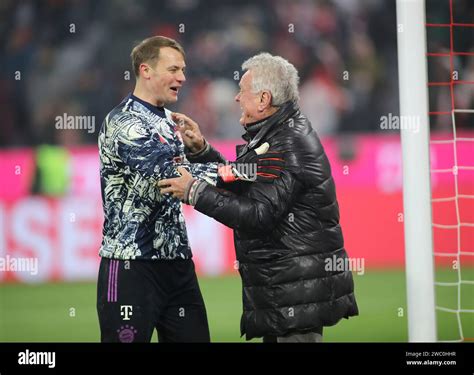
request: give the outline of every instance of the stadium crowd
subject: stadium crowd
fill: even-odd
[[[321,135],[349,132],[380,131],[380,116],[398,112],[397,39],[395,1],[367,0],[316,0],[310,1],[264,0],[256,2],[249,0],[230,1],[208,0],[140,0],[132,1],[110,0],[63,0],[25,1],[3,0],[0,5],[0,107],[2,115],[0,147],[32,146],[41,144],[66,145],[96,143],[100,125],[106,113],[133,88],[134,80],[128,52],[135,42],[151,35],[164,35],[180,40],[187,53],[187,81],[173,110],[186,113],[200,123],[203,131],[211,139],[238,139],[243,132],[238,123],[240,108],[233,102],[241,72],[240,65],[248,57],[261,51],[267,51],[288,58],[300,72],[301,107]],[[94,116],[95,131],[56,131],[55,119],[65,114],[72,116]],[[449,30],[431,30],[428,35],[432,52],[449,52]],[[461,80],[474,81],[474,56],[459,56],[454,63]],[[437,58],[429,62],[430,80],[449,79],[449,59]],[[456,104],[464,108],[474,108],[474,85],[456,85]],[[431,111],[444,110],[443,106],[450,103],[449,88],[437,87],[430,91]],[[458,0],[456,4],[456,22],[474,22],[474,3],[469,0]],[[460,51],[473,52],[474,27],[455,35],[455,47]],[[443,2],[427,0],[428,18],[433,22],[448,22]],[[433,118],[432,126],[437,129],[448,129],[451,125],[449,116]],[[458,118],[458,126],[473,126],[472,115]]]

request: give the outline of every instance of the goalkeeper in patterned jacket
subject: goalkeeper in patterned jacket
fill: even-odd
[[[133,94],[129,95],[105,117],[99,136],[100,170],[104,214],[103,239],[99,254],[102,258],[98,275],[97,306],[102,342],[149,342],[155,328],[160,342],[208,342],[210,338],[205,307],[196,276],[179,198],[168,195],[160,195],[157,183],[160,179],[178,177],[184,168],[196,178],[215,186],[221,186],[227,181],[238,179],[256,180],[257,176],[240,173],[238,165],[190,164],[186,159],[182,140],[170,113],[164,106],[177,101],[178,93],[185,80],[185,55],[182,47],[172,39],[156,36],[144,40],[135,47],[130,55],[137,81]],[[282,159],[270,162],[277,166],[273,174],[259,174],[259,180],[278,178]],[[260,156],[255,152],[254,162],[262,168]]]

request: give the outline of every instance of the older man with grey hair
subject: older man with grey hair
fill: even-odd
[[[341,319],[358,315],[352,275],[350,269],[341,269],[339,264],[347,264],[335,187],[328,159],[318,136],[308,120],[298,109],[298,73],[294,66],[282,57],[262,53],[245,61],[241,68],[246,71],[239,84],[240,90],[235,99],[243,109],[240,121],[244,128],[246,144],[237,146],[237,163],[252,163],[248,156],[270,150],[269,159],[281,157],[285,162],[284,167],[272,178],[251,183],[241,180],[225,185],[224,189],[213,186],[186,173],[178,178],[159,181],[163,193],[171,193],[201,212],[234,229],[235,250],[243,285],[243,312],[241,322],[241,332],[248,339],[263,337],[263,342],[317,342],[322,340],[322,327],[336,325]],[[175,120],[182,122],[182,137],[188,149],[187,158],[192,162],[227,162],[224,158],[206,142],[195,122],[182,114],[174,114]],[[266,170],[265,174],[272,174],[272,170]]]

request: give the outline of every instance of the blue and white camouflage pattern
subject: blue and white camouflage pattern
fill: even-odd
[[[193,176],[214,185],[217,181],[217,163],[201,164],[195,163],[191,164],[186,160],[182,139],[167,109],[162,113],[152,110],[130,94],[122,103],[111,111],[104,120],[99,135],[100,173],[103,209],[104,213],[103,240],[99,253],[101,257],[126,260],[143,259],[155,260],[164,259],[187,259],[192,257],[180,200],[169,195],[160,195],[157,183],[161,179],[179,177],[176,167],[181,165],[187,168]]]

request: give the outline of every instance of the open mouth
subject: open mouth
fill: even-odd
[[[177,93],[178,93],[179,89],[178,87],[171,87],[171,90]]]

